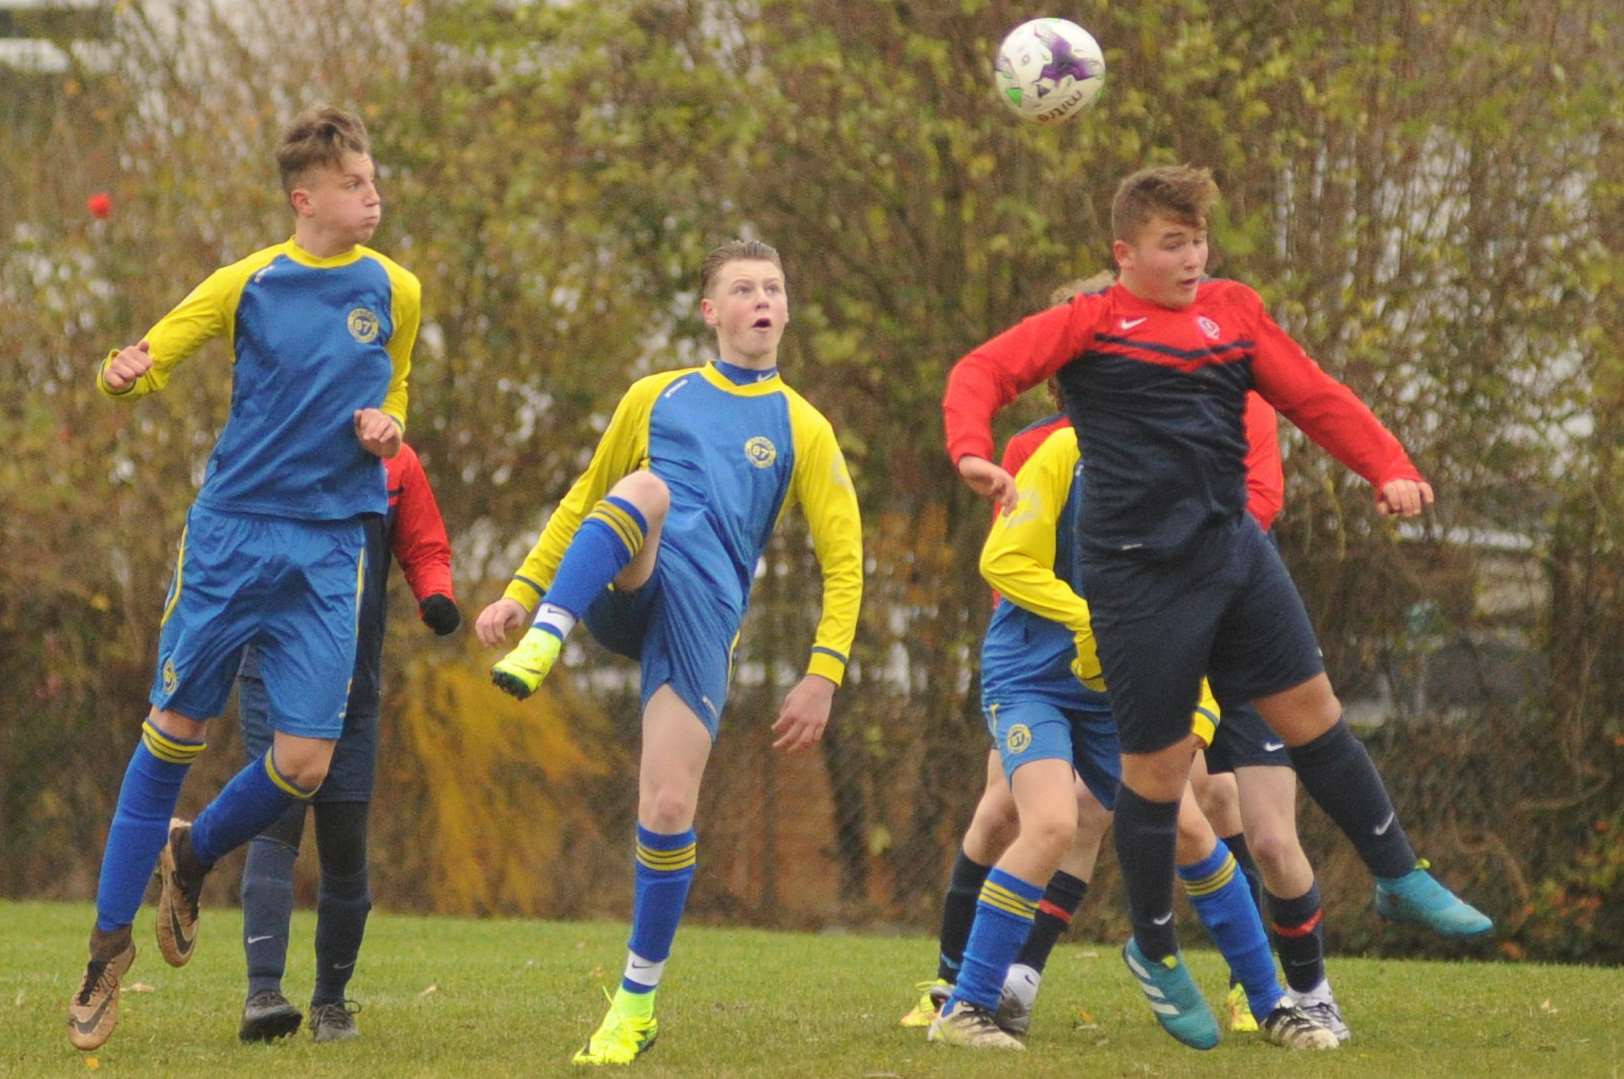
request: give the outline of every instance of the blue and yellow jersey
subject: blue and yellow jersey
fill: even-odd
[[[987,700],[1034,697],[1066,709],[1109,710],[1109,695],[1085,688],[1069,669],[1076,655],[1075,632],[1091,627],[1088,605],[1081,593],[1073,552],[1076,520],[1081,508],[1085,477],[1074,430],[1068,426],[1053,430],[1016,473],[1018,504],[1010,514],[997,516],[983,548],[980,565],[983,578],[1002,595],[987,630],[982,649],[982,690]]]
[[[343,255],[318,259],[289,240],[215,271],[147,333],[153,367],[125,392],[115,394],[105,384],[106,359],[96,381],[105,394],[131,400],[163,389],[176,366],[214,337],[226,336],[235,355],[230,413],[208,462],[198,503],[211,509],[301,519],[340,519],[387,510],[383,463],[363,449],[353,430],[354,411],[379,407],[404,428],[411,353],[420,323],[420,284],[414,275],[378,252],[358,246]]]
[[[734,384],[713,365],[658,373],[635,382],[619,404],[587,468],[551,516],[538,541],[504,594],[532,611],[541,600],[583,518],[620,478],[645,467],[665,482],[670,490],[670,509],[661,533],[659,557],[668,569],[706,581],[729,610],[742,619],[756,567],[776,522],[793,503],[802,506],[823,576],[822,612],[807,671],[841,683],[855,630],[862,589],[861,527],[855,491],[830,423],[776,374],[745,385]]]
[[[1091,629],[1089,606],[1082,592],[1075,543],[1085,495],[1085,474],[1074,427],[1066,426],[1053,430],[1016,473],[1018,501],[1013,512],[997,517],[979,559],[982,577],[1001,594],[982,647],[982,688],[984,700],[997,703],[1034,698],[1064,709],[1102,711],[1110,709],[1110,695],[1087,688],[1070,671],[1076,652],[1075,634]],[[1194,730],[1209,745],[1219,710],[1204,679]]]

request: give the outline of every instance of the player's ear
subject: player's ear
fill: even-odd
[[[702,297],[700,301],[700,311],[705,322],[709,326],[714,327],[718,324],[718,320],[715,305],[708,297]]]
[[[1119,268],[1127,265],[1131,260],[1134,248],[1122,239],[1115,239],[1112,244],[1112,250],[1113,256]]]
[[[311,201],[309,191],[302,187],[296,187],[288,194],[288,201],[297,216],[309,216]]]

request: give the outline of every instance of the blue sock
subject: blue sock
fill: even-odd
[[[221,857],[248,841],[278,819],[295,798],[307,800],[315,793],[300,788],[276,769],[273,757],[274,750],[268,750],[264,757],[251,762],[226,784],[213,801],[206,806],[193,823],[190,842],[193,853],[204,867],[212,866]]]
[[[1218,840],[1213,852],[1199,862],[1177,868],[1197,915],[1245,990],[1253,1016],[1260,1021],[1271,1013],[1285,992],[1276,977],[1272,952],[1246,879],[1233,856],[1222,840]]]
[[[299,850],[278,839],[259,834],[249,843],[242,884],[243,928],[249,995],[265,990],[280,991],[285,967],[289,928],[294,901],[293,871]]]
[[[159,855],[168,838],[169,827],[189,765],[205,749],[204,743],[183,741],[161,733],[149,720],[143,724],[143,734],[133,753],[122,784],[106,843],[97,891],[97,929],[106,933],[132,924]]]
[[[633,956],[621,988],[632,993],[648,993],[656,987],[683,912],[696,867],[697,836],[693,829],[674,834],[655,833],[638,824],[635,864],[634,905],[632,929],[628,947]],[[647,982],[629,976],[640,959],[656,968]]]
[[[582,617],[590,605],[642,548],[648,529],[645,518],[632,503],[612,494],[598,502],[587,515],[568,546],[545,597],[545,602],[563,609],[576,618]]]
[[[1033,927],[1038,902],[1043,894],[1043,885],[1023,880],[995,866],[987,875],[978,900],[975,919],[963,957],[958,980],[944,1012],[957,1001],[964,1001],[992,1011],[996,1010],[1007,971]]]

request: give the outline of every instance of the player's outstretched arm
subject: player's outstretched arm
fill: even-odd
[[[485,607],[476,620],[474,628],[476,637],[485,645],[493,647],[503,644],[510,631],[528,626],[531,613],[515,599],[503,597]]]
[[[382,459],[391,459],[399,453],[402,442],[401,429],[397,421],[379,409],[369,408],[354,411],[353,422],[358,440],[366,451]]]
[[[822,675],[808,674],[786,695],[772,729],[777,737],[772,747],[792,752],[811,747],[821,739],[829,718],[836,684]]]
[[[1017,490],[1014,478],[1000,466],[985,458],[969,455],[960,459],[957,466],[959,473],[969,487],[978,494],[991,499],[1000,512],[1006,514],[1014,510],[1017,502]]]
[[[150,371],[153,365],[149,341],[143,339],[136,344],[119,350],[108,359],[99,373],[99,379],[106,391],[114,395],[126,394],[139,379]]]
[[[1382,484],[1376,495],[1379,512],[1388,516],[1411,517],[1417,516],[1434,503],[1434,492],[1428,482],[1406,479],[1395,479]]]

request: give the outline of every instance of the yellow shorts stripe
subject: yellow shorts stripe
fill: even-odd
[[[177,741],[166,735],[148,720],[143,722],[143,739],[149,751],[152,755],[165,762],[175,764],[191,764],[206,748],[203,743],[191,744]]]
[[[1227,856],[1220,868],[1212,874],[1199,880],[1185,881],[1185,887],[1188,894],[1193,897],[1213,894],[1225,887],[1233,878],[1237,869],[1237,863],[1232,854]]]
[[[178,549],[173,581],[160,620],[160,629],[169,620],[178,602],[182,589],[184,560],[187,541],[188,525],[183,530]]]
[[[273,750],[268,750],[263,758],[266,771],[273,783],[280,789],[294,798],[307,801],[315,794],[314,790],[307,791],[294,784],[280,773],[274,765]]]

